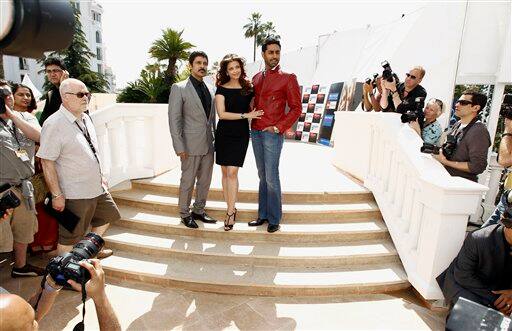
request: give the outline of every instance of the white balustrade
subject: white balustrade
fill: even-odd
[[[173,150],[168,124],[167,104],[114,104],[92,113],[91,117],[96,129],[99,146],[99,153],[102,164],[103,171],[109,181],[109,185],[113,186],[129,179],[153,177],[178,166],[179,161]]]
[[[487,187],[483,185],[458,177],[451,177],[443,166],[430,155],[421,153],[422,139],[406,124],[401,124],[400,115],[391,113],[336,112],[334,131],[334,164],[341,169],[364,181],[365,186],[371,190],[379,207],[408,276],[408,280],[425,299],[431,300],[442,299],[443,295],[435,279],[451,262],[458,253],[465,237],[467,220],[476,210]]]

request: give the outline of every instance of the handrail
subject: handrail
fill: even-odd
[[[419,152],[423,140],[406,124],[402,124],[398,114],[389,113],[341,112],[336,112],[334,131],[334,165],[363,180],[366,187],[372,191],[411,284],[427,300],[443,299],[443,295],[435,279],[451,262],[458,253],[464,240],[469,216],[475,212],[487,187],[459,177],[451,177],[443,166],[431,156]]]
[[[153,177],[174,168],[179,164],[178,159],[173,150],[168,124],[167,104],[114,104],[91,114],[98,138],[100,159],[102,163],[103,171],[109,182],[109,186],[114,186],[124,181],[136,178],[142,178]]]

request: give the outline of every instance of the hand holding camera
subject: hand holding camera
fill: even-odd
[[[104,295],[105,279],[105,274],[101,266],[100,260],[97,259],[81,260],[79,264],[82,268],[86,269],[90,276],[90,280],[86,284],[85,288],[88,295],[94,300],[99,298]],[[69,278],[68,282],[76,291],[81,292],[82,289],[81,284]]]

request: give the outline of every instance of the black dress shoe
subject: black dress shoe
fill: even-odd
[[[278,224],[269,224],[267,228],[267,232],[272,233],[278,231],[280,229],[280,225]]]
[[[204,223],[216,223],[217,221],[213,218],[209,216],[205,213],[201,214],[198,214],[193,212],[191,214],[193,220],[199,220],[203,222]]]
[[[191,228],[198,228],[198,226],[196,222],[195,222],[191,216],[186,216],[188,217],[183,217],[182,216],[181,221],[186,227]]]
[[[258,218],[257,220],[254,220],[248,223],[248,226],[259,226],[265,224],[263,223],[268,223],[268,220],[266,219],[262,219]]]

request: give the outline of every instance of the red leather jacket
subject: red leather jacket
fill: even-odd
[[[281,135],[296,122],[302,111],[301,98],[300,89],[295,75],[282,72],[279,66],[272,70],[267,70],[264,76],[262,72],[257,73],[253,78],[253,83],[255,95],[254,106],[257,110],[264,110],[264,115],[259,119],[252,120],[251,125],[252,129],[257,130],[262,130],[267,127],[272,126],[277,126]],[[289,108],[289,112],[285,113],[287,103]]]

